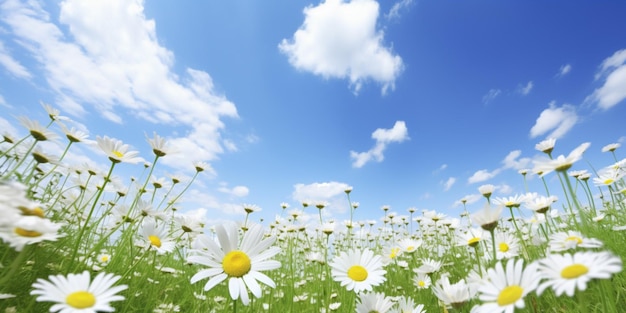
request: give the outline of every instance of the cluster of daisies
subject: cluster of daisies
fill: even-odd
[[[292,295],[291,304],[303,302],[322,312],[406,313],[437,312],[442,308],[478,313],[513,312],[526,306],[529,295],[540,296],[548,291],[557,296],[573,297],[587,289],[589,281],[609,279],[622,271],[622,259],[608,250],[602,240],[589,236],[590,230],[621,235],[626,226],[626,182],[626,159],[619,161],[614,153],[620,144],[607,145],[602,150],[613,154],[616,163],[596,171],[594,179],[587,171],[570,171],[591,144],[585,142],[567,155],[552,156],[555,140],[549,139],[535,146],[547,156],[535,161],[534,169],[520,171],[524,179],[531,172],[543,178],[550,173],[558,174],[564,190],[564,200],[548,193],[529,193],[497,198],[494,185],[480,185],[478,198],[484,197],[484,206],[471,214],[467,209],[471,196],[459,200],[465,211],[457,218],[436,211],[408,209],[409,215],[400,215],[383,206],[384,216],[377,220],[357,221],[352,218],[360,204],[350,201],[351,188],[346,189],[351,218],[341,223],[322,217],[326,202],[302,203],[302,208],[287,211],[288,203],[281,204],[283,211],[267,228],[247,219],[261,208],[244,204],[245,222],[214,225],[209,233],[203,220],[177,213],[177,202],[198,175],[209,167],[203,162],[194,163],[195,174],[185,187],[179,187],[183,177],[172,175],[168,179],[154,177],[153,172],[156,162],[174,152],[164,139],[156,134],[147,140],[155,157],[150,164],[123,142],[106,136],[90,141],[86,132],[67,126],[70,121],[49,105],[43,105],[51,119],[47,127],[25,117],[19,120],[29,133],[20,140],[4,133],[0,153],[0,258],[0,300],[13,297],[11,283],[29,255],[29,246],[46,249],[67,257],[55,274],[33,280],[29,292],[38,302],[52,302],[49,312],[110,312],[116,310],[113,303],[132,298],[128,292],[135,267],[153,259],[179,268],[159,267],[162,272],[179,272],[186,285],[201,286],[205,294],[192,296],[201,299],[219,286],[225,287],[235,310],[239,302],[248,307],[267,296],[283,301],[286,293]],[[90,144],[105,154],[109,169],[101,171],[89,166],[64,164],[63,160],[71,146],[80,143]],[[113,173],[118,163],[143,163],[148,173],[143,181],[133,178],[128,187]],[[61,156],[50,155],[41,147],[60,138],[51,125],[58,125],[69,142]],[[596,206],[589,181],[608,194],[601,205]],[[153,312],[180,311],[179,305],[159,303]],[[284,309],[264,301],[260,307],[269,312]],[[317,209],[319,222],[304,218],[310,209]],[[132,256],[111,266],[111,257],[122,257],[126,253]],[[3,265],[8,255],[18,255],[9,267]],[[318,286],[301,293],[299,288],[308,283]],[[566,207],[564,212],[555,209],[557,205]],[[589,203],[583,204],[580,190]]]

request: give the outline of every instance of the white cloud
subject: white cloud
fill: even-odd
[[[494,100],[501,92],[501,90],[499,89],[490,89],[483,97],[482,101],[486,104]]]
[[[8,71],[13,75],[19,78],[23,78],[28,79],[32,77],[29,71],[10,55],[4,46],[3,42],[0,40],[0,64]]]
[[[599,108],[605,110],[609,109],[626,99],[626,49],[623,49],[616,52],[610,57],[604,60],[599,71],[596,75],[596,80],[604,78],[604,83],[602,87],[596,89],[587,99],[591,101],[596,102]]]
[[[401,57],[392,53],[391,48],[383,46],[384,32],[376,29],[379,12],[379,4],[373,0],[354,0],[347,2],[343,0],[327,0],[316,6],[307,6],[303,11],[306,19],[290,40],[283,39],[279,45],[280,51],[288,56],[290,64],[300,70],[308,71],[326,78],[348,78],[355,93],[358,93],[363,83],[370,79],[382,84],[382,93],[385,94],[389,88],[393,89],[396,79],[400,74],[403,68],[403,63]]]
[[[328,206],[323,210],[326,211],[332,210],[333,212],[342,213],[347,211],[348,203],[346,199],[345,190],[351,186],[345,183],[332,181],[328,182],[318,182],[305,185],[301,183],[294,185],[294,190],[291,197],[296,201],[300,203],[307,201],[310,201],[313,207],[317,201],[324,201],[328,203]]]
[[[444,184],[444,191],[448,191],[454,185],[456,181],[456,178],[454,177],[450,177]]]
[[[528,95],[531,91],[534,85],[532,81],[530,81],[525,85],[527,86],[520,86],[518,87],[518,91],[523,95]]]
[[[496,176],[500,171],[500,169],[497,169],[491,172],[485,169],[484,169],[476,171],[468,180],[468,183],[472,184],[475,183],[482,182],[490,179]]]
[[[236,186],[232,188],[228,188],[227,186],[223,186],[218,188],[218,191],[241,198],[241,197],[245,197],[249,194],[249,190],[250,189],[245,186]]]
[[[408,7],[413,3],[413,0],[401,0],[397,2],[396,2],[385,16],[386,18],[391,19],[396,19],[400,17],[400,11]]]
[[[513,169],[518,170],[527,168],[531,167],[532,160],[529,158],[519,158],[521,154],[521,150],[516,150],[512,151],[506,156],[502,162],[503,164],[503,168],[506,169]]]
[[[552,132],[545,137],[549,137],[559,139],[564,135],[575,125],[578,120],[578,116],[573,106],[566,104],[560,107],[557,107],[554,101],[549,104],[549,108],[544,110],[537,119],[535,124],[530,131],[530,137],[533,138],[544,134],[552,130]]]
[[[562,77],[566,75],[572,70],[572,66],[569,64],[565,64],[560,67],[559,71],[556,76],[558,77]]]
[[[209,73],[188,68],[181,77],[174,71],[174,54],[158,42],[155,21],[147,19],[143,14],[143,0],[89,1],[67,0],[60,4],[60,27],[52,22],[56,20],[37,2],[32,1],[25,3],[13,0],[8,0],[1,3],[2,21],[8,25],[16,42],[22,46],[38,64],[37,68],[43,69],[42,75],[52,90],[56,93],[57,101],[64,113],[84,118],[87,113],[84,105],[93,106],[100,115],[116,123],[124,124],[126,116],[136,116],[156,124],[189,128],[183,137],[171,138],[171,144],[181,153],[177,156],[169,156],[163,159],[164,164],[180,169],[193,170],[189,160],[180,155],[192,155],[199,160],[213,160],[225,150],[221,135],[224,125],[221,119],[225,117],[238,117],[235,105],[223,96],[216,93]]]
[[[375,146],[366,152],[360,152],[350,151],[350,155],[353,160],[352,166],[356,168],[360,168],[370,161],[373,160],[380,162],[384,159],[383,153],[389,143],[396,142],[400,142],[409,139],[405,121],[396,121],[392,129],[384,129],[380,128],[375,130],[372,134],[372,138],[376,140]]]

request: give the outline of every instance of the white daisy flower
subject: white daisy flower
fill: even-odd
[[[85,270],[82,274],[68,274],[67,277],[60,275],[52,275],[48,277],[49,281],[39,278],[33,285],[34,290],[29,294],[34,295],[38,295],[36,301],[56,302],[50,309],[50,312],[72,313],[73,312],[89,313],[104,312],[113,312],[114,308],[110,306],[110,302],[124,300],[125,298],[117,293],[126,289],[126,285],[112,286],[122,277],[101,272],[91,282],[89,272]]]
[[[160,254],[168,253],[173,251],[176,245],[174,241],[168,236],[167,232],[167,228],[165,223],[161,223],[161,225],[156,224],[155,220],[151,219],[147,219],[147,220],[143,222],[140,231],[146,247],[153,248]]]
[[[585,290],[588,282],[593,279],[606,279],[610,278],[612,274],[619,273],[622,269],[622,262],[619,257],[605,251],[601,252],[581,251],[572,255],[568,253],[562,255],[558,254],[552,254],[543,259],[538,261],[538,268],[543,277],[548,280],[540,284],[537,290],[537,294],[541,294],[546,288],[551,287],[558,297],[564,293],[570,297],[574,295],[575,290]]]
[[[450,307],[460,308],[474,296],[473,288],[462,279],[454,284],[451,284],[448,276],[442,276],[432,287],[433,292],[437,298],[447,306]]]
[[[210,278],[203,288],[206,292],[228,278],[229,282],[229,290],[231,298],[235,300],[240,298],[246,306],[249,302],[248,289],[255,297],[260,298],[262,293],[261,288],[257,281],[274,288],[275,284],[273,280],[260,271],[277,269],[282,265],[279,261],[267,260],[280,252],[280,247],[270,247],[275,241],[274,237],[265,238],[262,226],[254,224],[246,231],[239,244],[239,227],[234,223],[216,225],[215,229],[220,245],[205,236],[197,237],[196,244],[199,249],[190,251],[192,255],[188,258],[189,262],[203,265],[208,267],[195,274],[191,279],[192,284],[202,279]]]
[[[524,298],[527,294],[536,289],[540,281],[541,277],[537,271],[537,267],[536,263],[532,263],[524,268],[523,259],[516,260],[510,259],[506,265],[506,269],[503,268],[502,263],[498,262],[494,268],[488,270],[486,276],[478,290],[479,294],[479,299],[485,303],[473,307],[471,313],[499,313],[504,312],[509,313],[513,313],[516,307],[520,309],[525,308]]]
[[[392,309],[389,313],[423,313],[427,312],[424,309],[424,304],[418,304],[416,305],[414,300],[410,297],[401,296],[397,303],[397,308]]]
[[[415,287],[419,289],[428,289],[432,283],[432,281],[429,275],[424,273],[417,273],[413,278],[413,282]]]
[[[391,298],[386,296],[382,293],[366,293],[360,295],[360,302],[356,306],[356,313],[366,313],[375,312],[384,313],[389,311],[393,307],[394,303]]]
[[[580,232],[576,231],[568,231],[562,232],[555,233],[550,236],[549,249],[553,252],[558,252],[567,250],[571,249],[575,249],[579,247],[584,248],[595,248],[602,247],[603,243],[597,239],[591,238],[585,238]]]
[[[331,268],[331,274],[334,280],[340,282],[341,286],[345,286],[348,291],[352,290],[356,293],[367,290],[371,291],[373,286],[377,286],[386,280],[385,276],[386,272],[383,268],[383,263],[381,255],[375,255],[370,249],[360,250],[355,250],[344,252],[334,258],[330,264]]]
[[[138,151],[128,151],[130,147],[128,144],[124,144],[122,141],[106,136],[103,137],[97,136],[96,141],[101,150],[106,154],[113,163],[118,163],[122,162],[131,163],[135,163],[142,162],[144,158],[138,157],[139,153]]]
[[[62,226],[53,222],[45,218],[41,218],[35,215],[30,216],[22,216],[18,219],[13,221],[13,225],[0,225],[0,239],[7,243],[17,251],[21,251],[25,245],[35,244],[44,241],[56,241],[59,237],[63,237],[65,235],[57,233]]]

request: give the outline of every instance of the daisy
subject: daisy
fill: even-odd
[[[603,246],[602,242],[596,239],[592,238],[586,238],[579,232],[570,230],[570,231],[554,233],[550,237],[549,247],[550,251],[555,252],[563,251],[579,247],[584,248],[597,248]]]
[[[496,257],[498,260],[511,258],[517,256],[519,253],[519,242],[518,238],[514,235],[510,233],[506,232],[499,232],[495,234]]]
[[[524,259],[515,260],[511,259],[506,263],[506,270],[499,261],[494,268],[487,271],[487,277],[478,290],[480,300],[484,302],[483,304],[473,307],[471,313],[513,313],[517,307],[521,309],[525,307],[524,297],[529,293],[536,289],[540,281],[541,277],[537,271],[537,267],[536,263],[532,263],[524,268]]]
[[[448,276],[444,276],[438,280],[432,287],[433,292],[437,298],[441,301],[447,306],[451,306],[457,308],[462,306],[473,297],[473,293],[469,285],[462,279],[456,283],[450,284]]]
[[[330,264],[331,268],[331,274],[334,280],[340,282],[341,286],[346,286],[348,291],[352,290],[356,293],[366,290],[371,291],[373,286],[377,286],[386,280],[385,276],[386,272],[382,267],[383,265],[382,257],[374,254],[371,250],[365,249],[361,251],[356,249],[343,252],[334,258]]]
[[[63,234],[59,234],[58,232],[62,225],[53,222],[47,219],[36,216],[22,216],[11,224],[0,227],[0,239],[6,242],[17,251],[21,251],[25,245],[28,245],[45,241],[55,241],[60,237],[64,236]]]
[[[25,117],[18,117],[21,124],[29,130],[31,136],[37,141],[41,141],[54,140],[58,138],[57,134],[49,130],[45,127],[41,125],[38,121],[34,120],[30,120],[29,118]]]
[[[29,294],[34,295],[38,295],[36,301],[56,302],[50,309],[50,312],[73,313],[72,312],[92,313],[104,311],[105,312],[112,312],[116,309],[110,306],[110,302],[124,300],[125,298],[117,293],[126,289],[126,285],[112,286],[122,277],[111,274],[99,273],[91,282],[89,272],[85,271],[81,274],[68,274],[67,277],[60,275],[49,276],[49,281],[39,278],[33,285],[34,290]]]
[[[365,293],[360,296],[360,302],[356,306],[356,313],[370,313],[372,312],[383,313],[387,312],[393,307],[394,303],[391,298],[386,296],[382,293]]]
[[[220,245],[205,236],[198,237],[196,242],[199,249],[192,250],[188,262],[208,266],[191,277],[191,284],[203,279],[209,278],[203,289],[207,291],[228,278],[230,295],[233,300],[241,298],[244,305],[248,305],[249,301],[248,290],[256,297],[260,299],[262,292],[257,280],[273,288],[275,284],[273,280],[259,271],[278,269],[281,265],[280,261],[268,260],[280,252],[280,247],[270,247],[275,241],[275,237],[264,237],[263,227],[253,223],[243,236],[239,243],[239,227],[233,223],[216,225],[215,229]]]
[[[534,165],[534,172],[541,172],[541,177],[553,171],[562,172],[566,172],[573,164],[581,159],[583,154],[590,145],[591,143],[587,142],[580,145],[571,152],[567,157],[560,155],[554,159],[548,159],[544,158],[538,159],[533,161]]]
[[[542,141],[535,145],[535,149],[542,152],[547,154],[550,155],[554,148],[556,142],[556,138],[549,138]]]
[[[398,304],[397,308],[392,309],[390,312],[395,313],[423,313],[427,312],[424,309],[424,304],[420,304],[416,305],[414,300],[410,297],[407,297],[401,296],[397,303]]]
[[[551,287],[558,297],[564,293],[571,298],[576,290],[585,290],[588,282],[593,279],[608,279],[614,274],[622,271],[622,260],[618,257],[607,251],[600,252],[582,251],[574,254],[553,254],[549,255],[544,259],[538,261],[538,268],[543,277],[548,280],[540,284],[537,290],[537,294],[541,294],[546,288]]]
[[[105,136],[103,137],[97,136],[96,141],[101,150],[106,154],[113,163],[118,163],[122,162],[131,163],[135,164],[144,160],[140,157],[138,157],[139,153],[138,151],[128,151],[130,147],[128,144],[123,144],[123,142],[119,140]]]
[[[470,247],[475,248],[481,241],[486,232],[481,228],[469,228],[466,232],[462,232],[457,234],[457,238],[458,246],[462,246],[466,245]]]
[[[470,218],[473,223],[480,225],[482,229],[489,231],[493,230],[497,225],[504,206],[497,205],[494,209],[490,204],[486,204],[483,209],[471,215]]]
[[[153,152],[156,156],[161,157],[165,156],[174,152],[174,150],[170,147],[169,146],[163,137],[160,137],[156,132],[152,134],[155,136],[152,138],[147,138],[147,140],[153,150]]]
[[[431,277],[424,273],[418,273],[413,277],[413,282],[416,288],[421,289],[428,289],[432,283]]]
[[[611,143],[613,144],[609,144],[603,147],[602,147],[601,151],[604,152],[612,152],[622,146],[618,143]]]
[[[413,270],[415,273],[422,274],[430,274],[436,272],[440,270],[443,264],[441,261],[436,260],[428,258],[422,260],[422,265],[419,267]]]
[[[157,225],[154,219],[148,219],[142,223],[142,226],[140,231],[146,247],[150,248],[154,248],[158,254],[164,254],[173,251],[176,245],[174,241],[168,236],[167,231],[166,224]]]
[[[478,191],[486,198],[488,198],[491,196],[495,189],[495,186],[491,184],[486,184],[478,187]]]
[[[404,238],[398,242],[398,247],[400,247],[403,252],[413,253],[414,252],[422,245],[422,241],[418,239],[408,238]]]

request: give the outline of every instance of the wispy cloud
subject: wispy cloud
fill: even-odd
[[[230,188],[224,184],[222,184],[222,186],[218,188],[218,191],[226,194],[234,196],[239,198],[246,197],[249,193],[249,188],[245,186],[237,186]]]
[[[395,87],[395,81],[403,69],[403,62],[400,56],[393,53],[389,47],[384,46],[384,32],[376,27],[379,14],[379,4],[373,0],[355,0],[347,2],[340,0],[327,0],[316,6],[307,6],[304,10],[305,19],[303,23],[290,40],[284,38],[279,45],[280,51],[288,56],[290,64],[300,70],[311,72],[326,78],[348,78],[355,93],[359,92],[364,82],[370,79],[382,84],[382,94]]]
[[[30,72],[16,60],[11,56],[4,46],[3,42],[0,40],[0,64],[10,73],[16,77],[26,79],[30,79],[32,76]]]
[[[524,157],[520,158],[521,154],[521,150],[515,150],[510,152],[509,152],[501,162],[502,166],[493,170],[483,169],[476,171],[473,175],[468,178],[468,183],[471,184],[482,182],[492,179],[503,171],[509,169],[519,170],[521,169],[530,167],[532,162],[530,158],[526,158]]]
[[[360,152],[350,151],[350,155],[353,160],[352,166],[356,168],[360,168],[370,161],[374,160],[380,163],[384,158],[383,153],[389,143],[398,142],[402,142],[408,139],[408,131],[404,121],[396,121],[392,129],[387,129],[377,128],[372,134],[372,138],[376,140],[374,147],[365,152]]]
[[[562,77],[566,75],[571,72],[572,68],[573,67],[569,64],[565,64],[560,67],[559,72],[555,75],[558,77]]]
[[[573,106],[566,104],[558,108],[553,100],[547,109],[541,112],[540,116],[537,118],[536,122],[530,131],[530,137],[534,138],[550,132],[546,137],[558,139],[567,133],[578,121],[578,116]]]
[[[596,104],[600,109],[607,110],[611,108],[626,99],[626,49],[622,49],[614,53],[614,54],[603,61],[598,72],[595,77],[596,80],[604,79],[602,87],[596,89],[587,99],[587,101],[591,101]]]
[[[530,81],[524,86],[522,86],[520,85],[517,90],[519,90],[517,91],[523,95],[528,95],[531,91],[534,85],[532,81]]]
[[[174,54],[158,42],[155,21],[145,18],[142,0],[88,1],[67,0],[61,3],[58,20],[62,26],[52,23],[58,18],[51,18],[38,1],[23,2],[8,0],[1,3],[2,21],[10,28],[13,38],[36,63],[36,70],[43,69],[41,74],[56,96],[56,102],[64,112],[84,119],[88,113],[86,106],[93,106],[99,115],[117,123],[125,123],[126,116],[135,116],[156,124],[186,128],[185,136],[167,138],[180,153],[163,159],[163,164],[182,169],[192,169],[188,156],[192,155],[199,160],[213,160],[224,151],[221,135],[224,117],[237,118],[237,112],[234,104],[216,92],[210,75],[205,72],[188,68],[181,75],[174,72]]]
[[[482,100],[484,104],[487,104],[492,101],[499,95],[501,94],[501,90],[499,89],[491,89],[483,96]]]
[[[456,179],[455,177],[451,177],[443,183],[444,187],[444,191],[448,191],[454,185],[456,181]]]
[[[407,8],[415,1],[413,0],[400,0],[393,5],[389,11],[385,16],[388,19],[396,19],[400,17],[400,12],[406,8]]]

